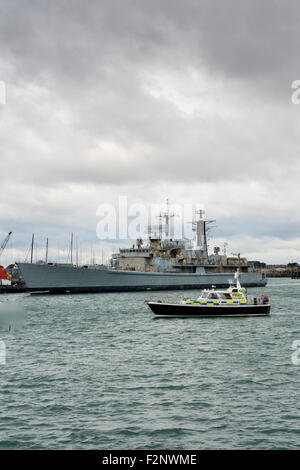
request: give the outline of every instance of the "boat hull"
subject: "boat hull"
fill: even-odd
[[[155,315],[157,317],[230,317],[266,316],[270,314],[270,304],[261,305],[225,306],[216,305],[212,306],[199,306],[184,304],[175,304],[159,302],[153,302],[149,301],[147,304]]]
[[[185,274],[179,273],[151,272],[121,271],[107,269],[85,268],[81,268],[73,266],[59,265],[32,264],[28,263],[17,263],[27,287],[31,291],[46,291],[51,294],[72,293],[110,292],[133,291],[160,290],[187,289],[196,289],[209,288],[213,285],[219,288],[228,286],[228,279],[234,281],[234,273],[214,273],[210,274],[194,273]],[[241,281],[245,287],[251,287],[264,286],[268,283],[261,273],[257,272],[241,273]]]

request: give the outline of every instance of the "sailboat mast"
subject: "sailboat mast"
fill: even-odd
[[[78,237],[76,234],[76,265],[78,268]]]
[[[70,249],[71,259],[71,264],[73,264],[73,231],[71,234],[71,245]]]
[[[32,235],[31,250],[31,264],[33,263],[33,259],[34,243],[34,232]]]

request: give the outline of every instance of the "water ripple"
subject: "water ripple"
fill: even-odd
[[[16,299],[26,307],[26,320],[21,329],[9,332],[2,330],[0,338],[6,342],[7,356],[6,365],[0,365],[0,449],[194,449],[294,449],[299,447],[300,419],[298,392],[300,368],[291,363],[292,342],[300,338],[300,314],[297,282],[279,279],[271,281],[267,289],[273,303],[271,318],[155,320],[144,303],[144,298],[178,300],[183,292],[151,293],[135,293],[46,297],[31,297],[22,294]]]

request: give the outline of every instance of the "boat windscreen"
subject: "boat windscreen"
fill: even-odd
[[[211,293],[209,297],[211,299],[218,299],[219,297],[217,293]]]
[[[231,299],[231,294],[227,293],[222,293],[221,296],[222,299]]]

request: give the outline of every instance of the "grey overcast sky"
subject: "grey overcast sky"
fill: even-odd
[[[47,235],[50,240],[52,257],[66,249],[70,232],[76,233],[88,251],[92,244],[97,257],[103,248],[106,257],[115,246],[96,239],[96,209],[99,204],[116,201],[119,195],[127,195],[130,203],[159,203],[167,197],[174,203],[199,203],[204,205],[208,217],[217,219],[212,245],[229,242],[229,250],[270,263],[300,261],[300,195],[299,180],[300,106],[292,103],[292,81],[299,79],[300,5],[298,1],[278,0],[88,0],[0,0],[0,80],[6,85],[6,104],[0,104],[1,183],[0,220],[1,241],[10,229],[15,233],[1,262],[24,258],[34,231],[41,251]]]

